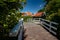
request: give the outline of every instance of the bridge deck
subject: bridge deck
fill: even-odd
[[[41,25],[37,25],[37,24],[30,22],[26,22],[28,23],[24,23],[24,28],[26,29],[25,36],[26,38],[23,40],[58,40],[58,39],[45,30]]]

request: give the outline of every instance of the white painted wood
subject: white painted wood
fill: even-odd
[[[42,18],[38,18],[39,20],[38,21],[40,20],[40,24],[45,27],[46,29],[53,33],[54,35],[57,35],[56,32],[54,32],[52,29],[57,30],[57,27],[52,26],[53,23],[54,25],[58,25],[58,23],[50,21],[45,19],[42,19]],[[49,26],[49,28],[47,27],[45,25]],[[35,20],[36,18],[34,19]],[[48,22],[48,23],[45,22]],[[48,24],[48,23],[50,23]],[[44,25],[44,24],[46,24]]]
[[[17,24],[17,26],[14,27],[13,29],[11,30],[11,32],[9,33],[9,37],[17,37],[18,36],[18,40],[22,40],[22,35],[23,35],[23,19],[19,20],[18,24]],[[16,28],[15,27],[16,27]],[[15,28],[15,29],[14,28]]]

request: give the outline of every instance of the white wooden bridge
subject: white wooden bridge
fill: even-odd
[[[51,24],[58,25],[57,23],[54,22],[51,22],[43,19],[39,19],[39,20],[32,20],[31,22],[24,22],[24,29],[26,29],[24,37],[25,36],[25,39],[24,40],[59,40],[54,36],[51,33],[53,33],[54,35],[57,35],[56,32],[55,32],[58,29],[54,26]],[[48,25],[48,27],[46,26],[45,25]],[[47,24],[49,22],[49,24]],[[54,30],[51,29],[54,29]],[[45,27],[43,28],[43,27]],[[47,28],[45,29],[45,28]],[[46,29],[48,29],[46,30]],[[49,30],[47,31],[47,30]],[[50,33],[50,32],[52,32]],[[33,22],[32,21],[33,21]],[[46,21],[47,21],[47,22]],[[45,25],[44,24],[45,24]],[[54,30],[55,30],[55,31]],[[48,31],[49,31],[49,32]]]
[[[10,36],[15,36],[15,33],[17,35],[17,34],[19,30],[21,31],[19,32],[18,39],[17,40],[22,40],[23,38],[24,40],[59,40],[54,36],[52,34],[57,35],[56,31],[57,31],[57,25],[58,25],[58,23],[52,22],[44,19],[39,18],[39,20],[36,20],[34,19],[32,20],[32,19],[29,19],[29,21],[26,22],[21,21],[19,22],[19,27],[18,28],[16,27],[17,29],[15,29],[13,28],[14,30],[12,30],[12,32],[10,32]],[[23,34],[23,29],[25,30],[24,34]],[[24,25],[24,28],[23,28],[23,25]],[[24,38],[22,37],[24,35]],[[48,29],[46,30],[46,29]],[[14,31],[14,30],[16,30]],[[50,32],[52,32],[50,33]],[[51,33],[53,33],[51,34]],[[21,30],[20,29],[21,29]],[[48,30],[48,31],[47,30]]]

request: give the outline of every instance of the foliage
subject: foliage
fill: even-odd
[[[3,29],[0,29],[3,30],[4,29],[4,35],[5,33],[9,33],[10,30],[14,27],[14,25],[16,25],[20,17],[20,13],[17,13],[19,11],[19,9],[22,9],[24,7],[22,6],[23,4],[21,4],[26,2],[26,0],[0,0],[0,28],[2,26]],[[0,32],[1,32],[1,31]],[[3,31],[2,31],[3,32]]]
[[[38,10],[38,12],[44,12],[45,8]]]
[[[60,9],[60,3],[56,1],[51,1],[47,4],[45,12],[46,11],[48,13],[54,13],[58,12],[58,9]]]
[[[60,38],[60,0],[46,0],[47,2],[45,9],[45,11],[47,14],[46,19],[51,20],[49,21],[53,21],[59,23],[59,25],[57,31],[57,32]]]
[[[47,3],[47,5],[46,4],[45,11],[47,13],[47,16],[46,17],[47,19],[52,20],[54,18],[54,20],[56,19],[54,17],[60,16],[59,12],[60,13],[59,9],[60,10],[60,0],[49,0],[49,2]],[[54,15],[57,15],[57,16]],[[56,22],[56,21],[55,22]]]
[[[32,18],[31,16],[21,16],[21,18],[24,18],[24,21],[27,22],[27,19]]]
[[[56,14],[53,13],[47,16],[46,17],[47,20],[54,21]]]

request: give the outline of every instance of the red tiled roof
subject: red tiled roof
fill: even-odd
[[[32,13],[30,12],[26,12],[27,17],[28,16],[32,16]]]
[[[25,12],[27,13],[22,13],[22,16],[32,16],[32,13],[30,12]]]
[[[27,13],[22,13],[22,17],[23,16]]]
[[[40,17],[43,16],[44,13],[43,12],[39,12],[33,15],[36,17]]]

